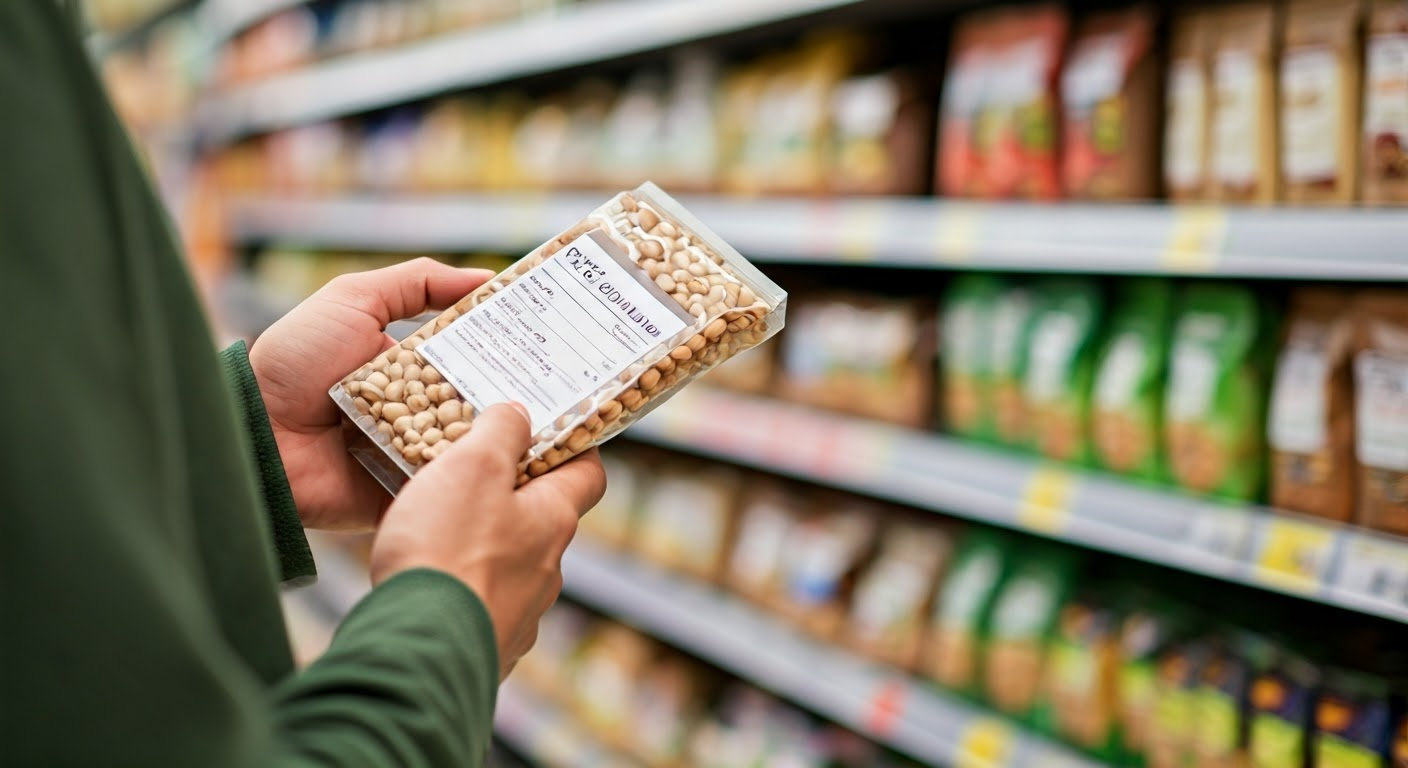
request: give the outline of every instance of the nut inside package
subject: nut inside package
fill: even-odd
[[[351,453],[393,494],[422,466],[444,453],[449,445],[470,432],[475,414],[495,403],[515,401],[527,407],[534,443],[519,465],[520,485],[619,433],[688,382],[727,359],[772,337],[785,323],[786,293],[654,184],[617,194],[574,226],[539,247],[431,320],[396,346],[357,369],[329,391],[345,415]]]

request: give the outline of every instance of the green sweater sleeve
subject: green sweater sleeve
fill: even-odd
[[[73,30],[56,2],[0,2],[0,256],[0,302],[13,326],[0,365],[0,402],[6,403],[0,501],[0,693],[7,705],[0,732],[5,765],[199,766],[206,768],[481,765],[487,750],[499,671],[493,628],[479,599],[448,575],[424,570],[403,574],[373,589],[340,629],[324,658],[295,673],[279,602],[274,520],[264,513],[282,492],[256,459],[270,449],[253,393],[227,380],[167,223]]]
[[[221,366],[234,397],[238,416],[249,438],[258,479],[259,491],[269,523],[278,557],[281,580],[288,586],[298,586],[311,582],[316,575],[314,561],[293,498],[259,388],[248,359],[248,348],[244,341],[237,341],[220,353]]]

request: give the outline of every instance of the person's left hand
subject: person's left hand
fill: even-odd
[[[397,343],[383,331],[389,323],[450,305],[494,276],[492,270],[456,269],[425,257],[383,269],[344,275],[334,279],[263,333],[250,351],[250,362],[260,389],[299,514],[305,527],[341,530],[365,530],[375,526],[392,498],[347,451],[341,427],[341,413],[327,392],[339,380]]]

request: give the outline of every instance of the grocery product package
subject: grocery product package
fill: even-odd
[[[1209,149],[1213,91],[1210,60],[1213,22],[1206,10],[1179,9],[1173,19],[1171,30],[1170,58],[1165,86],[1165,122],[1162,152],[1163,176],[1167,196],[1173,200],[1199,200],[1210,193],[1210,164]]]
[[[1309,735],[1313,726],[1316,694],[1324,674],[1311,661],[1289,650],[1281,650],[1270,670],[1261,673],[1252,684],[1249,701],[1250,711],[1250,765],[1254,768],[1294,768],[1308,764],[1310,743]]]
[[[352,454],[391,492],[397,491],[409,476],[470,430],[474,414],[494,403],[517,400],[530,411],[534,443],[520,465],[520,485],[620,432],[679,388],[722,361],[771,337],[784,323],[786,294],[661,190],[649,182],[634,191],[618,194],[575,226],[535,250],[436,317],[397,346],[370,361],[329,390],[346,416]]]
[[[1069,53],[1061,75],[1061,101],[1064,112],[1062,166],[1064,191],[1068,197],[1106,200],[1149,199],[1157,194],[1161,74],[1154,36],[1156,17],[1154,7],[1142,4],[1116,11],[1092,14],[1076,23]]]
[[[1253,681],[1271,662],[1274,646],[1266,639],[1251,632],[1230,630],[1206,642],[1207,653],[1194,696],[1191,747],[1194,768],[1243,768],[1247,756],[1250,734],[1247,704]]]
[[[1165,400],[1165,445],[1172,479],[1192,491],[1238,500],[1257,500],[1264,486],[1265,454],[1264,406],[1268,385],[1268,352],[1275,351],[1271,335],[1272,319],[1252,288],[1228,283],[1202,283],[1189,286],[1181,296],[1176,316]]]
[[[1368,32],[1365,43],[1364,97],[1361,157],[1364,201],[1375,204],[1408,202],[1408,3],[1403,0],[1369,0]]]
[[[538,638],[531,651],[522,657],[512,672],[512,680],[523,683],[542,694],[561,700],[566,699],[569,692],[561,682],[566,679],[575,655],[594,627],[594,619],[580,608],[558,601],[543,617],[539,623]]]
[[[1212,60],[1213,92],[1210,137],[1211,197],[1218,201],[1270,203],[1276,201],[1279,191],[1279,164],[1276,72],[1279,19],[1277,6],[1267,0],[1224,6],[1212,11]]]
[[[907,669],[917,666],[925,624],[939,577],[947,564],[953,547],[953,533],[932,521],[900,521],[892,522],[882,535],[876,556],[859,577],[851,601],[849,620],[849,637],[851,645],[866,656]]]
[[[709,581],[719,578],[732,544],[737,498],[743,479],[738,469],[723,465],[697,467],[687,462],[662,464],[655,461],[648,489],[643,495],[633,545],[641,555],[665,567],[680,571],[700,580]]]
[[[1301,288],[1292,295],[1285,332],[1273,379],[1267,429],[1271,452],[1270,503],[1276,507],[1348,523],[1354,516],[1353,438],[1354,428],[1350,355],[1354,328],[1348,292],[1319,288]]]
[[[1119,629],[1120,656],[1118,678],[1118,690],[1120,735],[1124,753],[1135,759],[1137,765],[1153,765],[1152,754],[1165,733],[1160,723],[1167,702],[1161,694],[1163,690],[1161,661],[1169,650],[1175,648],[1187,638],[1191,631],[1189,614],[1180,606],[1171,604],[1139,591],[1127,601],[1127,610]]]
[[[992,80],[997,74],[997,52],[1000,40],[999,18],[990,13],[969,13],[960,18],[954,30],[939,110],[938,145],[936,156],[936,187],[941,195],[953,197],[971,197],[980,195],[984,188],[984,147],[980,146],[978,117],[989,95]]]
[[[1088,428],[1092,373],[1102,328],[1104,297],[1098,282],[1085,278],[1055,278],[1039,284],[1037,306],[1034,311],[1022,392],[1030,420],[1032,448],[1054,460],[1078,464],[1088,462],[1091,453]]]
[[[1166,476],[1162,446],[1163,401],[1175,289],[1169,281],[1155,278],[1134,278],[1120,282],[1114,292],[1114,304],[1109,320],[1105,325],[1106,335],[1096,363],[1091,409],[1091,437],[1094,462],[1099,467],[1148,481],[1158,481]]]
[[[876,504],[837,494],[823,493],[820,497],[826,512],[810,516],[790,529],[783,549],[782,568],[782,593],[777,604],[779,612],[813,635],[824,640],[836,640],[844,624],[847,603],[852,594],[861,568],[873,551],[879,510]]]
[[[1208,648],[1206,642],[1199,639],[1183,639],[1168,646],[1158,655],[1154,699],[1154,711],[1147,737],[1146,762],[1148,768],[1186,768],[1193,759],[1199,701],[1198,696],[1202,669],[1207,660]]]
[[[637,687],[649,668],[660,657],[660,648],[654,640],[635,630],[616,623],[604,623],[582,644],[566,682],[571,693],[570,702],[580,721],[608,744],[619,745],[631,743],[633,734],[633,717]]]
[[[1006,285],[996,276],[978,273],[962,273],[953,278],[943,295],[940,322],[941,410],[942,419],[949,431],[964,437],[991,440],[994,404],[989,384],[991,350],[989,343],[993,337],[994,305]]]
[[[933,105],[923,102],[917,77],[905,70],[892,70],[851,78],[839,83],[831,97],[831,140],[833,145],[827,177],[830,191],[837,194],[917,195],[926,192],[929,147],[933,133]]]
[[[717,674],[682,656],[668,655],[651,665],[637,682],[633,703],[631,732],[624,747],[631,753],[640,757],[647,765],[662,768],[682,768],[689,765],[686,754],[690,729],[704,716],[711,676]]]
[[[1394,685],[1382,676],[1341,668],[1326,668],[1324,684],[1315,707],[1315,732],[1313,740],[1313,765],[1331,768],[1386,765],[1391,746],[1394,708]]]
[[[926,426],[931,414],[934,338],[931,310],[924,301],[865,294],[833,293],[812,297],[794,306],[788,338],[782,346],[779,392],[788,399],[914,427]]]
[[[775,605],[782,587],[785,547],[791,530],[807,516],[806,504],[796,489],[776,479],[762,478],[750,484],[740,504],[738,532],[724,577],[725,584],[736,592],[764,605]]]
[[[994,76],[987,81],[985,102],[978,118],[979,151],[983,154],[984,194],[991,197],[1049,200],[1061,197],[1061,175],[1058,161],[1060,112],[1058,77],[1067,42],[1069,21],[1065,7],[1051,3],[994,11],[1000,17]]]
[[[924,672],[945,688],[969,696],[980,694],[981,646],[995,599],[1006,579],[1009,568],[1007,551],[1014,546],[1010,537],[992,530],[979,528],[968,530],[961,538],[951,567],[942,582],[935,603],[925,655]]]
[[[1119,671],[1121,615],[1098,595],[1082,595],[1061,609],[1045,672],[1047,695],[1050,701],[1054,731],[1062,738],[1110,764],[1116,764],[1121,752],[1119,734]]]
[[[1051,706],[1043,688],[1043,675],[1049,644],[1061,612],[1074,587],[1080,563],[1075,551],[1044,544],[1031,544],[1021,550],[993,605],[987,633],[982,680],[985,697],[994,708],[1025,722],[1044,733],[1053,732]]]
[[[1010,284],[991,306],[991,331],[988,365],[988,394],[992,399],[993,438],[1001,444],[1013,447],[1025,447],[1029,444],[1031,425],[1023,385],[1028,357],[1028,347],[1033,329],[1033,319],[1037,302],[1034,293],[1029,287],[1019,284]]]
[[[1351,203],[1357,194],[1361,58],[1360,54],[1361,0],[1292,0],[1287,4],[1283,47],[1280,63],[1281,170],[1286,200],[1293,203]]]
[[[650,477],[645,458],[633,450],[612,450],[601,455],[602,463],[610,482],[603,498],[579,523],[579,531],[588,537],[614,548],[626,548],[632,543],[640,515],[640,508],[647,497]]]
[[[1408,291],[1374,290],[1356,297],[1356,327],[1354,344],[1355,426],[1358,520],[1361,524],[1402,535],[1408,535]]]

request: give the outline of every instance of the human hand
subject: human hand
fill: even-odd
[[[250,362],[261,392],[297,509],[305,527],[362,531],[375,525],[392,498],[347,452],[341,425],[341,413],[327,392],[338,380],[397,343],[383,332],[388,323],[452,304],[492,277],[492,271],[456,269],[425,257],[387,268],[344,275],[334,279],[263,333],[250,351]]]
[[[601,500],[607,481],[595,448],[515,490],[518,462],[531,444],[529,418],[522,406],[499,404],[486,409],[475,418],[471,431],[453,444],[452,448],[418,471],[386,513],[373,543],[370,564],[373,585],[407,569],[426,567],[443,571],[463,581],[483,601],[494,625],[502,680],[536,641],[539,620],[556,599],[562,586],[561,557],[576,532],[579,517]]]

